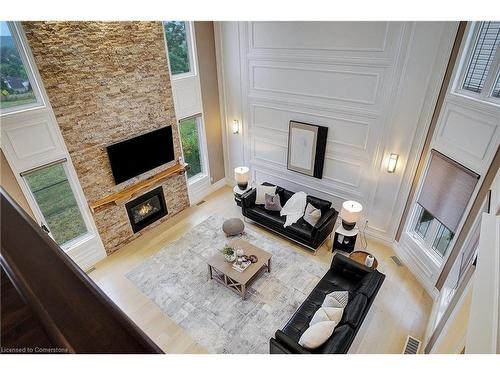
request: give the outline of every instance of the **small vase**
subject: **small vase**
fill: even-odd
[[[230,263],[234,262],[236,259],[236,253],[235,255],[234,253],[230,255],[228,254],[225,255],[225,260]]]

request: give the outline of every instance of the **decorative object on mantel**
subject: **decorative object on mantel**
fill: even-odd
[[[342,206],[341,213],[340,211],[340,216],[342,219],[342,226],[348,231],[352,230],[355,226],[360,217],[363,208],[361,204],[355,201],[345,201]]]
[[[235,251],[231,246],[227,245],[226,245],[220,250],[224,257],[227,262],[231,263],[235,261],[236,259],[236,255]]]
[[[118,205],[122,204],[139,195],[147,190],[160,184],[167,180],[169,178],[175,175],[185,173],[189,168],[189,164],[175,164],[175,165],[152,176],[144,180],[130,186],[118,192],[113,193],[96,201],[88,206],[94,214],[99,209],[109,204]]]
[[[323,174],[323,170],[326,148],[328,127],[313,125],[295,121],[290,121],[289,126],[288,146],[287,169],[321,179]]]
[[[236,167],[234,171],[235,175],[234,175],[238,188],[243,191],[247,190],[248,186],[249,176],[249,168],[245,166],[239,166],[241,167]]]
[[[227,237],[239,235],[243,233],[245,227],[244,223],[241,219],[237,218],[231,218],[226,220],[225,220],[222,226],[222,229],[224,233],[225,233]]]

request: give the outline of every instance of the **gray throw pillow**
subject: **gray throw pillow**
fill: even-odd
[[[265,196],[265,209],[271,211],[281,211],[282,207],[280,201],[280,197],[278,194],[272,195],[266,193]]]
[[[309,203],[308,203],[306,207],[305,212],[303,217],[305,221],[314,227],[321,217],[321,213],[320,209],[315,208],[314,206]]]

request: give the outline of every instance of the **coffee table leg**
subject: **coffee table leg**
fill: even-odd
[[[245,300],[246,298],[246,285],[241,285],[241,294],[242,300]]]
[[[271,271],[271,258],[270,258],[267,263],[267,268],[269,274]]]
[[[208,264],[209,278],[212,279],[213,279],[212,271],[212,267],[209,265]]]

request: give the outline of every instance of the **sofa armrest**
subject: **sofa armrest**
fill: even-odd
[[[333,208],[329,209],[324,215],[322,215],[316,224],[313,228],[313,230],[321,230],[321,228],[327,225],[332,219],[336,221],[336,215],[334,215],[338,212]]]
[[[283,348],[289,352],[287,353],[298,354],[311,354],[311,352],[305,348],[301,346],[282,331],[281,330],[277,330],[275,334],[276,341],[280,344],[281,348]]]
[[[243,209],[251,207],[255,205],[256,195],[256,189],[251,189],[251,190],[245,193],[241,196],[241,199],[242,211]]]
[[[362,277],[373,270],[343,255],[336,253],[332,260],[331,269],[335,272],[341,273],[347,271],[358,275]]]

